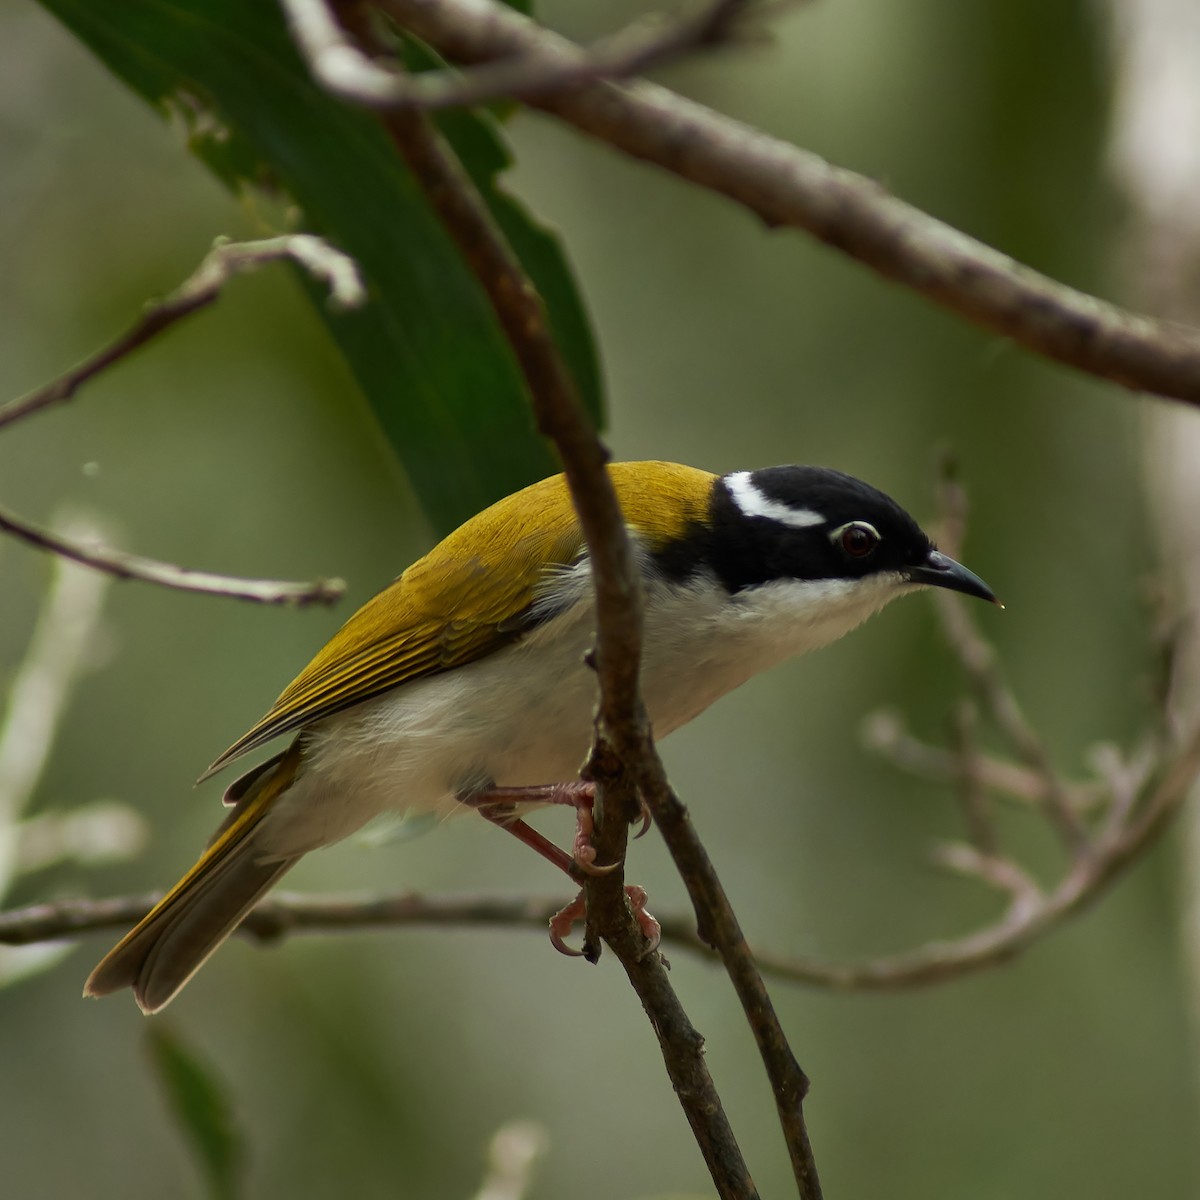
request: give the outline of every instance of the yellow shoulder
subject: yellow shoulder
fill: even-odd
[[[634,527],[652,551],[683,535],[689,525],[702,523],[706,518],[713,487],[719,477],[712,473],[686,465],[656,461],[611,463],[609,472],[628,525]]]
[[[269,712],[210,767],[207,776],[242,754],[282,734],[328,716],[409,681],[472,662],[518,639],[527,628],[523,622],[548,571],[576,562],[585,544],[563,476],[558,475],[534,484],[503,499],[468,520],[355,613],[279,697]],[[704,519],[715,476],[695,468],[664,462],[614,463],[608,468],[626,519],[652,550],[682,534],[689,523]]]

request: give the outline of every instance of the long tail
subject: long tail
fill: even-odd
[[[273,801],[293,782],[301,755],[295,744],[272,767],[251,779],[245,793],[199,860],[143,920],[110,951],[93,970],[85,985],[84,996],[98,997],[129,986],[144,1013],[160,1011],[174,997],[239,924],[261,896],[301,857],[265,858],[254,834]]]

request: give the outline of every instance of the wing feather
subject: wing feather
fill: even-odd
[[[586,546],[563,478],[557,475],[509,496],[465,523],[354,614],[279,697],[264,717],[217,759],[201,778],[206,778],[236,758],[282,734],[334,714],[408,682],[466,665],[518,640],[553,612],[535,604],[552,574],[578,561]],[[679,532],[680,520],[702,520],[714,477],[707,472],[666,463],[614,464],[610,469],[628,520],[653,547]]]

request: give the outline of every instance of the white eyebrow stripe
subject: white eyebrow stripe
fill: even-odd
[[[725,476],[725,483],[736,506],[746,517],[764,517],[795,528],[808,528],[826,523],[824,517],[810,509],[794,509],[783,503],[765,496],[754,483],[748,470]]]

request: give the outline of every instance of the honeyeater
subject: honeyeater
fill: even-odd
[[[97,965],[84,992],[95,997],[128,986],[145,1012],[168,1003],[267,890],[306,853],[344,838],[384,811],[447,813],[504,790],[508,799],[575,779],[589,746],[598,685],[585,659],[594,637],[594,601],[585,543],[562,475],[515,492],[467,521],[355,613],[250,730],[214,762],[204,776],[288,733],[288,746],[238,779],[225,794],[231,811],[198,861],[153,910]],[[937,549],[905,510],[875,488],[834,469],[789,465],[718,475],[684,465],[646,460],[609,466],[644,586],[643,695],[656,738],[666,736],[764,668],[838,639],[897,596],[932,585],[995,601],[985,582]],[[511,805],[506,823],[523,827]]]

